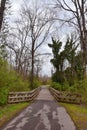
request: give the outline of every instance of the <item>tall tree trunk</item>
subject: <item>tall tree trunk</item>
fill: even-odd
[[[0,11],[0,32],[1,30],[3,19],[4,12],[5,8],[6,0],[1,0]]]
[[[82,9],[81,14],[82,18],[83,32],[83,57],[84,61],[83,59],[84,65],[84,77],[86,77],[86,71],[87,57],[87,37],[86,39],[87,35],[86,24],[85,16],[84,11],[85,13],[84,0],[80,1],[82,2]]]
[[[30,85],[31,89],[34,89],[34,43],[32,43],[32,52],[31,56],[32,54],[31,65],[31,70],[30,81]]]
[[[77,10],[77,16],[78,26],[80,33],[80,41],[81,47],[83,54],[83,66],[84,70],[83,73],[85,79],[86,76],[86,71],[87,57],[87,44],[86,39],[87,35],[86,26],[85,13],[85,4],[84,0],[81,0],[81,4],[80,5],[80,1],[77,0],[77,2],[76,1],[75,6]],[[78,7],[80,8],[77,8]],[[77,3],[77,5],[76,4]]]

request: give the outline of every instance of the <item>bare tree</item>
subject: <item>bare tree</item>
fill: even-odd
[[[23,7],[22,13],[23,17],[26,17],[27,22],[30,23],[30,27],[29,25],[30,31],[30,36],[29,34],[30,38],[29,36],[30,41],[31,53],[31,77],[30,75],[31,79],[31,86],[33,89],[34,74],[34,70],[35,58],[35,54],[40,46],[44,43],[49,33],[49,31],[52,25],[52,22],[49,22],[48,15],[43,9],[38,9],[37,5],[36,7],[32,9],[26,5],[27,6]]]
[[[42,58],[41,57],[37,57],[39,58],[36,58],[35,63],[35,74],[36,78],[40,78],[40,73],[42,69],[43,62],[44,62]]]
[[[26,25],[22,23],[24,22],[23,19],[20,19],[20,22],[19,20],[15,22],[15,26],[10,33],[10,37],[8,43],[9,44],[5,44],[8,46],[9,49],[10,47],[11,51],[12,49],[15,55],[15,68],[18,72],[18,73],[26,75],[25,74],[25,68],[26,64],[29,64],[29,55],[30,57],[29,53],[30,55],[29,49],[29,45],[27,43],[27,38],[29,33],[28,22]]]

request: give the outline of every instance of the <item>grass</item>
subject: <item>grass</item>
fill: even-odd
[[[65,107],[67,111],[70,115],[73,120],[78,128],[78,130],[87,130],[87,107],[78,105],[71,104],[61,103],[61,105]]]
[[[11,118],[12,120],[12,116],[13,117],[25,108],[30,104],[28,103],[20,103],[18,104],[13,104],[7,105],[3,107],[0,107],[0,127],[6,122],[10,120]]]

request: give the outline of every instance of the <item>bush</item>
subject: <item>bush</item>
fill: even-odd
[[[18,73],[13,72],[11,73],[10,74],[8,86],[9,86],[9,91],[29,91],[29,81],[28,80],[24,80],[19,76],[21,75],[16,74]]]
[[[55,72],[52,76],[53,83],[54,82],[56,82],[61,84],[65,81],[64,77],[63,72],[57,71],[59,72]]]
[[[3,87],[4,88],[0,88],[0,105],[4,105],[8,103],[7,102],[8,92],[9,92],[7,88]]]
[[[62,87],[61,89],[62,86],[58,83],[56,82],[52,82],[51,84],[51,88],[52,87],[57,90],[61,91]]]
[[[34,79],[33,85],[32,89],[31,87],[31,84],[29,84],[29,89],[30,87],[31,89],[31,90],[36,88],[39,87],[40,87],[41,83],[39,79]]]
[[[0,74],[0,88],[4,88],[3,87],[9,88],[9,91],[24,91],[29,90],[28,85],[29,87],[29,82],[25,80],[22,79],[17,73],[13,71],[10,72],[6,71],[8,72],[1,71]]]
[[[81,80],[77,81],[79,80],[75,81],[74,80],[74,84],[68,88],[68,91],[75,93],[78,93],[82,95],[83,101],[83,102],[87,102],[87,79],[83,79],[85,80]]]
[[[29,91],[29,81],[23,80],[23,79],[18,73],[13,70],[10,70],[9,72],[9,68],[7,62],[0,58],[0,105],[3,105],[7,103],[7,98],[9,90],[10,91],[14,91],[12,92],[17,91]]]
[[[70,87],[68,83],[66,82],[62,84],[60,84],[56,82],[52,82],[51,85],[54,89],[61,91],[67,91],[69,88]]]

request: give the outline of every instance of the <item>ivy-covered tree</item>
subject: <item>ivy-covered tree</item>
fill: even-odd
[[[75,76],[75,68],[74,70],[75,66],[75,60],[76,52],[78,45],[76,45],[76,42],[74,42],[73,38],[68,38],[65,45],[64,49],[65,57],[68,61],[70,65],[71,71],[71,77]]]
[[[4,59],[4,61],[7,57],[7,53],[8,54],[5,46],[3,45],[1,46],[0,47],[0,58]]]
[[[57,41],[52,38],[52,44],[48,44],[49,47],[52,48],[53,55],[53,59],[51,59],[51,62],[57,71],[59,71],[60,67],[60,51],[62,44],[63,43],[58,40],[59,41]]]
[[[83,65],[83,55],[81,51],[80,51],[76,54],[75,59],[75,69],[76,75],[78,80],[82,80],[84,77],[84,73],[85,69]]]
[[[48,45],[51,49],[52,47],[53,59],[51,59],[51,62],[56,70],[52,77],[53,81],[62,83],[64,79],[63,72],[63,68],[64,56],[64,52],[62,51],[60,52],[62,46],[62,42],[58,40],[54,40],[54,38],[52,38],[52,44],[48,44]]]

